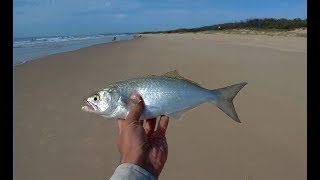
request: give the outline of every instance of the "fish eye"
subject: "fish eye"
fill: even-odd
[[[99,100],[99,96],[98,95],[94,95],[93,98],[94,102],[95,101]]]

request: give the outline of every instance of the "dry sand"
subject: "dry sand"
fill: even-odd
[[[237,111],[242,123],[236,123],[216,107],[210,104],[204,104],[186,113],[183,121],[171,120],[168,131],[169,158],[159,179],[207,179],[232,180],[236,179],[247,180],[301,180],[307,178],[307,117],[307,86],[307,68],[306,37],[275,37],[258,35],[188,34],[163,34],[161,35],[151,35],[135,40],[98,45],[76,51],[53,55],[14,67],[14,179],[19,180],[58,180],[68,180],[107,179],[111,176],[119,161],[119,156],[116,145],[117,135],[116,121],[81,111],[82,100],[92,92],[110,83],[146,74],[160,74],[176,69],[184,76],[199,83],[204,87],[214,89],[245,81],[249,84],[238,94],[234,101]]]

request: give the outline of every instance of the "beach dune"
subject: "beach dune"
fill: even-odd
[[[289,37],[254,35],[217,34],[153,34],[132,40],[92,46],[75,51],[52,55],[14,67],[14,178],[18,180],[56,179],[67,180],[108,179],[119,163],[119,154],[117,148],[117,121],[81,111],[83,99],[93,92],[114,82],[148,74],[160,75],[173,70],[178,70],[181,75],[209,89],[215,89],[242,82],[249,82],[239,93],[234,100],[235,108],[242,123],[236,123],[215,106],[207,103],[187,112],[182,121],[170,119],[167,135],[169,150],[168,160],[159,179],[201,179],[286,180],[296,180],[307,179],[307,58],[305,37]]]

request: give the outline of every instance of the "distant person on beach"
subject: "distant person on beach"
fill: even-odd
[[[112,41],[116,41],[116,37],[115,35]]]
[[[154,180],[158,178],[163,168],[168,156],[168,147],[165,134],[169,121],[169,117],[165,116],[161,116],[156,130],[155,131],[156,123],[156,118],[146,120],[145,127],[143,127],[143,121],[138,121],[143,111],[143,99],[138,95],[132,95],[130,98],[132,103],[129,114],[126,119],[118,119],[119,136],[118,141],[118,147],[120,154],[120,165],[116,169],[110,180],[121,180],[125,179],[136,180]]]
[[[142,38],[142,35],[134,35],[134,38]]]

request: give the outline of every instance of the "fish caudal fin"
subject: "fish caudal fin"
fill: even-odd
[[[211,102],[215,104],[215,105],[230,117],[237,122],[241,123],[236,112],[233,104],[233,100],[237,93],[248,83],[244,82],[242,83],[241,83],[218,89],[212,90],[211,90],[215,95],[216,98]]]

